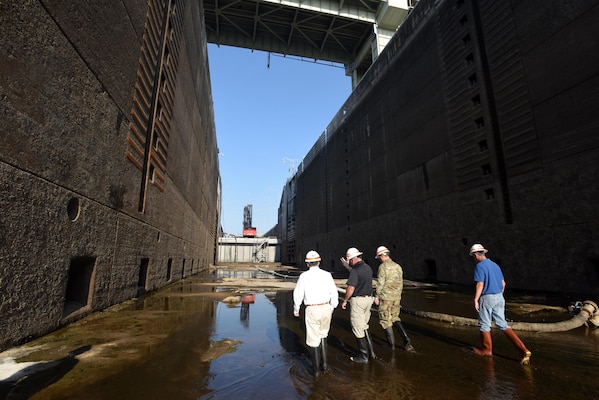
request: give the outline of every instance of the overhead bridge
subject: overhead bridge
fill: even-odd
[[[215,0],[203,0],[207,38],[209,43],[232,46],[328,62],[343,64],[347,75],[352,77],[352,83],[354,87],[388,42],[418,0]]]

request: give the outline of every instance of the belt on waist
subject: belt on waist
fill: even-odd
[[[359,296],[351,296],[354,297],[373,297],[370,295],[361,295]]]
[[[324,302],[326,303],[310,304],[306,304],[306,306],[318,306],[331,304],[328,302]]]

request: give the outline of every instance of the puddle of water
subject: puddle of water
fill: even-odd
[[[468,345],[479,345],[477,328],[454,326],[409,315],[401,316],[418,353],[412,354],[399,349],[392,351],[385,346],[385,337],[375,312],[371,320],[371,330],[378,359],[366,365],[353,365],[348,359],[356,350],[356,341],[351,333],[348,310],[335,309],[329,341],[329,363],[333,372],[315,379],[311,376],[303,320],[293,317],[291,291],[255,291],[254,303],[228,305],[221,302],[226,296],[240,296],[245,290],[234,292],[199,278],[190,278],[184,282],[94,315],[21,347],[0,354],[0,360],[33,363],[19,381],[9,376],[0,381],[0,398],[21,399],[247,399],[251,398],[310,399],[491,399],[599,399],[599,383],[595,378],[599,365],[599,332],[581,328],[565,333],[520,333],[521,337],[533,353],[532,364],[524,367],[518,364],[515,350],[500,332],[493,331],[495,357],[491,359],[476,356],[467,351]],[[411,289],[404,292],[404,307],[469,316],[471,296],[451,292]]]
[[[253,270],[231,269],[216,269],[212,275],[216,279],[231,278],[254,279],[279,279],[287,277],[293,278],[298,276],[302,271],[291,270],[289,269],[277,271],[264,271],[252,269]]]

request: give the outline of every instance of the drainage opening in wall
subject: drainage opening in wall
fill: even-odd
[[[146,292],[147,280],[148,274],[149,258],[142,258],[140,264],[140,266],[138,278],[137,293],[137,297],[138,297]]]
[[[172,277],[172,258],[169,258],[168,261],[167,265],[166,278],[167,281],[171,281]]]
[[[67,212],[69,219],[73,222],[77,220],[79,216],[80,212],[80,203],[78,198],[77,197],[73,197],[68,201],[67,208]]]
[[[96,259],[95,257],[76,257],[71,259],[68,276],[63,313],[63,318],[89,305],[91,301],[91,291]]]
[[[436,261],[433,259],[426,259],[424,260],[426,271],[426,280],[432,282],[436,282],[437,280],[437,270]]]

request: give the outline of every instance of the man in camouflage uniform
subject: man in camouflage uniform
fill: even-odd
[[[394,327],[403,338],[404,342],[404,349],[413,353],[414,349],[408,336],[402,324],[399,316],[400,312],[400,303],[403,286],[403,272],[402,267],[391,259],[389,250],[384,246],[379,246],[374,257],[382,262],[378,269],[375,303],[378,307],[380,324],[385,332],[387,340],[392,349],[396,348],[393,327]]]

